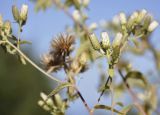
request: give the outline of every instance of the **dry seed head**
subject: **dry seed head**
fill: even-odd
[[[152,21],[154,22],[151,22],[148,28],[148,31],[151,32],[157,28],[159,24],[157,21]]]
[[[58,56],[62,56],[66,55],[66,56],[70,54],[70,53],[73,49],[72,48],[74,47],[72,47],[75,41],[75,40],[74,36],[71,35],[61,34],[55,39],[53,39],[53,41],[51,43],[52,49],[54,54],[56,54]]]
[[[98,50],[100,50],[101,47],[99,42],[98,39],[94,33],[93,33],[89,35],[89,38],[92,45],[93,49]]]
[[[110,45],[110,41],[109,36],[107,32],[103,32],[101,33],[102,43],[102,48],[104,48],[104,49],[108,47]]]

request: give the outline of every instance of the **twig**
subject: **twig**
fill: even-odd
[[[140,105],[138,101],[139,101],[139,100],[136,95],[131,89],[128,83],[127,83],[125,78],[121,71],[122,70],[118,70],[119,73],[125,85],[128,90],[128,91],[131,96],[133,100],[133,102],[136,107],[139,111],[140,112],[144,115],[146,115],[145,111],[144,111],[142,106]]]
[[[109,81],[112,81],[112,78],[109,76],[107,79],[106,83],[105,84],[105,88],[108,86]],[[106,89],[104,89],[103,90],[100,95],[98,99],[98,103],[99,102]]]
[[[17,51],[22,57],[32,65],[38,70],[48,77],[49,78],[57,82],[62,83],[64,82],[59,80],[60,79],[55,78],[46,72],[41,68],[37,65],[31,60],[19,49],[9,41],[7,39],[6,43],[7,43]]]
[[[93,112],[92,111],[85,100],[80,92],[76,86],[74,87],[77,92],[77,93],[82,101],[84,105],[90,114],[91,115],[93,115]]]

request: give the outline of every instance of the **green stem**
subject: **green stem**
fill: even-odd
[[[20,49],[20,38],[21,28],[21,24],[18,24],[18,36],[17,40],[18,38],[17,44],[17,48]]]
[[[58,80],[60,79],[55,78],[46,72],[32,61],[19,49],[15,46],[9,41],[7,39],[6,43],[7,43],[17,51],[21,56],[33,66],[38,70],[41,72],[49,78],[57,82],[62,83],[62,81]]]

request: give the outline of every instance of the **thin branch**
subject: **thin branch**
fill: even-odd
[[[140,105],[138,101],[139,101],[138,97],[136,95],[131,89],[128,83],[127,83],[125,78],[121,71],[122,70],[118,70],[119,73],[125,85],[128,90],[128,91],[131,96],[133,100],[133,102],[136,107],[139,111],[140,112],[144,115],[146,115],[145,111],[144,111],[142,106]]]
[[[55,78],[49,74],[37,65],[31,60],[19,49],[9,41],[7,39],[6,43],[7,43],[17,51],[21,56],[33,66],[38,70],[48,77],[49,78],[57,82],[62,83],[64,82],[59,80],[60,79]]]
[[[105,84],[105,88],[109,87],[108,86],[109,81],[112,81],[112,78],[109,76],[107,79],[107,80]],[[103,90],[100,95],[98,99],[98,103],[99,102],[106,89],[103,89]]]
[[[77,93],[82,101],[84,105],[90,114],[91,115],[93,115],[93,113],[91,109],[90,108],[82,95],[76,86],[74,87],[77,92]]]

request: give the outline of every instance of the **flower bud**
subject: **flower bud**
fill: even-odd
[[[101,33],[102,43],[102,48],[106,49],[106,47],[107,49],[110,44],[110,40],[107,32],[103,32]]]
[[[125,25],[127,21],[125,13],[120,13],[119,15],[120,21],[123,26],[124,23]]]
[[[92,23],[89,27],[90,30],[95,30],[97,27],[97,23]]]
[[[73,12],[73,16],[74,20],[79,21],[81,21],[81,16],[79,11],[78,10],[74,10]]]
[[[84,7],[87,7],[90,1],[91,0],[82,0],[82,3]]]
[[[140,11],[137,19],[136,22],[139,23],[142,21],[147,13],[148,12],[144,9]]]
[[[44,105],[44,101],[40,100],[39,99],[38,104],[39,106],[43,106]]]
[[[114,47],[119,46],[121,42],[123,36],[122,33],[118,32],[120,33],[117,33],[115,38],[112,44],[113,46]]]
[[[151,32],[156,28],[158,28],[156,27],[160,24],[156,21],[152,21],[154,22],[151,22],[148,28],[148,31]]]
[[[53,106],[54,104],[52,99],[50,98],[48,98],[46,102],[48,105]]]
[[[20,15],[22,21],[22,25],[24,25],[27,19],[28,10],[28,6],[24,4],[23,4],[21,8]]]
[[[41,92],[40,95],[41,97],[44,101],[47,100],[48,97],[45,93]]]
[[[46,105],[44,105],[43,108],[44,110],[49,111],[50,111],[50,108]]]
[[[118,15],[117,15],[113,17],[112,23],[115,25],[119,25],[120,24],[120,20]]]
[[[147,15],[144,19],[144,23],[143,27],[146,29],[148,29],[149,26],[152,20],[152,16],[151,15]]]
[[[14,18],[16,22],[19,22],[20,20],[20,16],[18,8],[14,5],[12,7],[12,13]]]
[[[128,29],[132,29],[132,27],[136,21],[136,20],[138,16],[138,12],[134,12],[130,17],[127,24]]]
[[[11,25],[10,21],[5,21],[3,25],[5,33],[8,35],[11,33]]]
[[[79,61],[81,65],[85,65],[87,61],[87,57],[86,53],[82,53],[80,56]]]
[[[89,35],[89,38],[93,48],[96,50],[100,50],[101,47],[99,42],[98,39],[94,33],[93,33]]]

